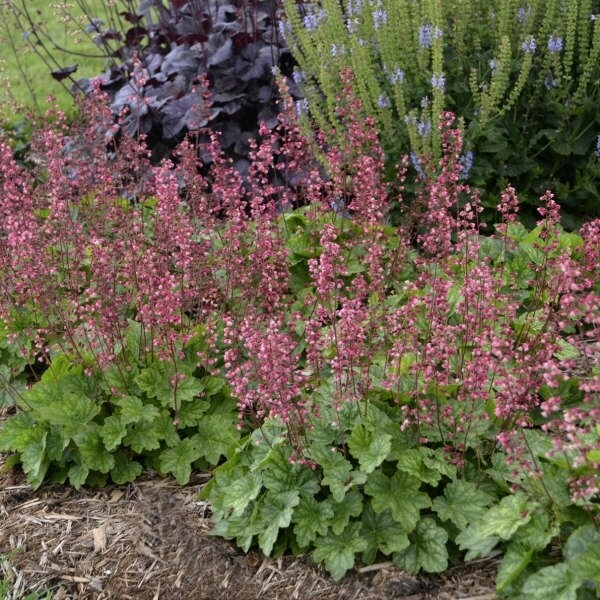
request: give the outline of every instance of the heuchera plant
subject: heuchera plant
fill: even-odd
[[[107,154],[105,132],[114,118],[104,103],[86,107],[87,128],[78,133],[58,117],[54,127],[39,131],[33,143],[37,167],[31,172],[18,165],[6,143],[1,150],[0,314],[6,328],[1,347],[11,369],[0,373],[8,385],[15,381],[13,416],[0,428],[0,449],[14,452],[34,486],[53,476],[76,485],[133,480],[145,464],[185,482],[194,468],[214,467],[214,477],[203,493],[213,504],[216,532],[247,549],[256,542],[265,553],[308,552],[339,578],[359,560],[368,564],[384,554],[405,570],[439,572],[455,561],[485,556],[496,546],[505,553],[497,579],[501,594],[587,596],[600,586],[598,549],[600,293],[597,268],[600,251],[600,221],[591,221],[578,233],[564,233],[552,192],[544,193],[538,225],[530,231],[515,220],[519,204],[516,191],[508,186],[498,201],[499,221],[492,236],[480,235],[480,201],[461,177],[462,132],[451,113],[440,114],[441,157],[436,176],[421,178],[417,202],[406,208],[405,226],[387,224],[391,195],[407,185],[408,156],[399,164],[396,187],[385,184],[383,156],[372,121],[363,119],[351,71],[342,72],[338,109],[346,142],[338,147],[305,137],[295,119],[293,99],[286,95],[276,130],[261,126],[259,140],[250,143],[251,162],[245,180],[221,151],[215,134],[180,144],[175,163],[152,166],[143,140],[126,136]],[[301,186],[276,185],[269,176],[272,169],[306,172]],[[37,368],[24,385],[21,367],[41,363],[49,367],[40,377]],[[211,174],[198,170],[198,151],[210,155]],[[315,145],[326,158],[326,178],[310,151]]]
[[[277,66],[286,76],[291,74],[293,59],[278,31],[277,22],[281,8],[277,0],[244,1],[233,3],[223,0],[208,0],[165,3],[161,0],[144,0],[136,10],[129,9],[121,13],[121,17],[131,25],[123,34],[93,19],[89,27],[100,45],[104,44],[111,57],[111,67],[105,74],[93,79],[79,81],[77,86],[90,94],[96,80],[108,94],[112,113],[129,133],[145,134],[147,143],[152,152],[152,163],[160,162],[189,133],[207,129],[220,133],[221,148],[233,159],[239,171],[245,173],[248,167],[249,140],[256,138],[261,121],[272,129],[277,123],[278,94],[272,70]],[[208,109],[205,100],[208,87],[213,104]],[[300,95],[297,86],[290,80],[292,94]],[[210,160],[210,155],[204,154],[204,160]]]

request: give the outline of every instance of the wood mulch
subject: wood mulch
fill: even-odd
[[[337,583],[307,557],[266,558],[258,551],[242,552],[231,543],[211,535],[210,507],[197,497],[208,476],[197,475],[189,486],[183,487],[148,473],[134,484],[76,491],[66,486],[48,485],[34,492],[17,469],[3,470],[0,474],[0,578],[11,581],[12,594],[6,600],[18,600],[34,590],[42,597],[49,591],[52,599],[179,600],[382,600],[387,599],[496,600],[493,582],[497,564],[494,560],[477,561],[456,567],[439,576],[416,576],[405,573],[386,562],[355,570]]]

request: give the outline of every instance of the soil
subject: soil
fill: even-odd
[[[11,581],[11,595],[2,600],[16,600],[37,591],[42,599],[50,591],[52,600],[78,599],[153,600],[382,600],[386,599],[491,600],[497,598],[494,592],[495,560],[476,561],[455,567],[438,576],[416,576],[400,571],[382,557],[382,563],[359,568],[337,583],[307,557],[265,558],[257,549],[245,554],[231,543],[211,535],[210,506],[198,499],[199,492],[208,479],[208,475],[197,474],[185,488],[148,472],[134,484],[76,491],[70,487],[51,485],[33,491],[17,469],[2,469],[0,473],[0,578]]]

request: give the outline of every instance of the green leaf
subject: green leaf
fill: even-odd
[[[168,406],[173,404],[174,397],[173,388],[170,383],[169,378],[163,371],[158,364],[154,364],[144,369],[136,376],[135,380],[138,386],[151,398],[156,398],[161,406]]]
[[[340,502],[333,502],[332,506],[334,513],[334,519],[331,525],[332,533],[339,535],[344,531],[350,521],[351,517],[355,517],[360,515],[363,509],[363,495],[356,489],[351,489]]]
[[[268,491],[261,499],[259,506],[259,519],[263,526],[258,536],[258,544],[267,557],[271,554],[272,550],[280,529],[287,528],[290,524],[294,510],[300,500],[299,491],[275,492]]]
[[[403,569],[415,573],[422,569],[427,572],[433,573],[445,571],[448,564],[448,553],[446,547],[448,536],[445,530],[437,524],[433,518],[425,516],[417,525],[414,531],[410,536],[410,545],[404,550],[394,555],[394,563]]]
[[[319,502],[315,498],[308,496],[301,496],[299,503],[294,512],[294,525],[293,530],[300,548],[306,548],[315,540],[318,534],[322,536],[326,534],[334,515],[334,511],[330,501],[325,501]]]
[[[521,491],[512,495],[506,496],[485,512],[479,520],[471,524],[457,536],[456,540],[462,550],[468,549],[466,560],[485,555],[495,546],[499,539],[509,540],[518,529],[528,523],[531,518],[532,512],[536,507],[536,503],[529,500]]]
[[[191,402],[186,402],[179,407],[176,415],[179,421],[179,427],[185,428],[186,427],[195,427],[199,425],[203,419],[203,417],[209,409],[211,405],[206,401],[196,400]]]
[[[221,457],[225,456],[229,447],[237,441],[239,437],[231,416],[223,415],[208,415],[203,417],[197,425],[197,435],[202,453],[211,465],[217,465]]]
[[[317,562],[322,562],[331,575],[336,580],[341,579],[349,569],[353,569],[355,558],[355,554],[365,550],[367,546],[366,540],[363,539],[360,533],[361,527],[361,523],[352,523],[339,535],[329,535],[318,537],[315,541],[315,549],[313,552],[313,559]]]
[[[123,425],[144,421],[151,421],[159,415],[159,409],[155,406],[149,403],[144,403],[138,396],[126,396],[112,398],[112,403],[120,408],[120,420]]]
[[[292,490],[296,490],[301,494],[307,496],[313,496],[319,492],[320,486],[315,473],[311,469],[297,464],[293,464],[289,462],[290,449],[278,444],[272,448],[268,454],[266,459],[261,464],[263,475],[263,485],[269,490],[273,492],[286,492]]]
[[[22,412],[11,417],[5,421],[0,429],[0,451],[7,452],[23,452],[34,434],[34,421],[30,413]]]
[[[160,454],[159,463],[161,472],[165,474],[169,473],[173,474],[178,484],[183,485],[187,484],[191,475],[191,464],[200,458],[202,454],[197,444],[191,439],[187,438],[180,441],[178,445],[166,449]]]
[[[27,476],[27,480],[35,490],[42,484],[47,471],[49,467],[49,461],[46,455],[46,445],[47,431],[42,427],[36,427],[28,441],[27,445],[20,454],[21,464],[23,470]]]
[[[358,424],[353,430],[348,440],[348,447],[351,453],[359,462],[361,471],[368,474],[374,471],[387,457],[391,449],[391,444],[392,436],[376,430],[374,431],[367,429],[363,424]]]
[[[511,543],[504,556],[499,567],[496,579],[496,586],[498,591],[501,592],[508,586],[513,583],[531,562],[533,555],[533,550],[520,544]]]
[[[362,555],[362,559],[365,564],[369,564],[373,563],[379,551],[386,555],[404,550],[410,543],[408,536],[404,528],[396,522],[388,511],[376,514],[369,502],[366,506],[362,516],[362,526],[361,533],[367,544],[367,546]]]
[[[439,496],[434,499],[432,507],[442,521],[450,521],[456,525],[460,530],[464,529],[471,523],[480,519],[493,499],[491,495],[481,489],[472,482],[464,480],[459,480],[448,483],[445,488],[443,496]]]
[[[138,462],[130,459],[126,453],[120,450],[114,454],[115,463],[110,472],[110,476],[115,484],[121,485],[132,482],[142,473],[142,465]]]
[[[178,435],[177,430],[170,415],[166,409],[163,409],[157,418],[151,423],[158,438],[160,440],[164,442],[167,447],[172,447],[178,444],[180,440],[180,436]],[[200,447],[198,436],[194,435],[193,437],[196,444]]]
[[[127,432],[127,427],[123,424],[119,415],[111,415],[105,419],[103,424],[99,432],[102,440],[107,450],[111,451],[118,447],[125,436]]]
[[[248,472],[241,476],[228,476],[221,479],[217,474],[217,481],[222,493],[219,509],[224,512],[230,512],[233,517],[243,514],[249,504],[256,499],[262,487],[262,475],[258,472]]]
[[[419,520],[420,510],[432,506],[428,495],[419,491],[421,483],[418,479],[406,473],[400,471],[389,477],[380,471],[372,473],[364,489],[365,493],[372,496],[372,503],[374,510],[378,513],[389,510],[395,520],[403,526],[406,532],[412,531]]]
[[[455,468],[450,465],[442,456],[437,456],[434,450],[423,447],[419,448],[406,449],[397,455],[397,468],[413,476],[419,480],[430,485],[437,485],[443,474],[452,477],[455,473]]]
[[[186,374],[185,377],[177,383],[176,398],[178,406],[180,406],[184,403],[188,403],[196,400],[201,391],[203,391],[204,387],[203,383],[195,377]]]
[[[101,473],[107,473],[114,467],[114,456],[106,449],[100,436],[99,430],[95,429],[87,428],[78,434],[74,439],[82,458],[82,465],[92,470],[98,471]]]
[[[163,436],[156,429],[156,424],[152,422],[142,421],[130,424],[127,435],[123,439],[123,445],[128,446],[136,453],[141,454],[146,451],[158,449],[160,446],[160,441]]]
[[[49,424],[62,426],[65,430],[66,435],[73,437],[79,430],[84,425],[90,422],[100,411],[100,404],[97,402],[73,390],[66,390],[56,400],[48,401],[43,404],[38,404],[33,411],[35,419],[47,421]]]
[[[310,453],[310,457],[314,459],[321,467],[323,471],[322,485],[327,485],[330,489],[333,498],[338,502],[342,500],[347,490],[354,485],[364,483],[366,478],[364,474],[355,472],[351,463],[345,459],[339,451],[325,447],[313,447]]]
[[[70,484],[78,491],[85,483],[89,474],[89,469],[81,464],[73,464],[68,471],[68,476]]]
[[[565,550],[565,554],[570,571],[578,580],[583,581],[587,580],[594,583],[600,591],[600,532],[591,524],[579,528],[571,534],[566,543]]]
[[[522,589],[523,593],[528,600],[577,600],[577,590],[580,584],[571,576],[567,563],[559,563],[559,564],[542,568],[527,579]]]

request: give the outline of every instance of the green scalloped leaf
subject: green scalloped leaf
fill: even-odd
[[[110,475],[114,483],[121,485],[132,482],[142,473],[142,466],[139,462],[130,459],[126,453],[122,451],[117,451],[114,455],[115,462],[114,467],[110,470]]]
[[[410,537],[410,545],[401,552],[394,554],[394,563],[403,569],[415,573],[421,570],[431,573],[442,572],[448,567],[448,554],[446,546],[448,535],[446,531],[436,523],[432,517],[426,517],[420,520]]]
[[[389,510],[395,521],[402,525],[407,533],[412,531],[418,523],[421,509],[431,507],[431,501],[429,496],[419,490],[421,483],[418,479],[406,473],[398,471],[391,478],[378,470],[370,475],[364,489],[365,493],[372,496],[372,506],[377,513]]]
[[[476,521],[482,517],[493,500],[492,496],[470,481],[459,480],[448,483],[445,488],[443,496],[439,496],[434,499],[432,507],[442,521],[450,521],[456,525],[460,530],[464,529],[471,523]]]
[[[577,600],[577,590],[580,585],[570,572],[567,563],[559,563],[559,564],[546,567],[539,570],[528,578],[523,585],[522,592],[528,600]]]
[[[171,473],[175,478],[178,484],[183,485],[188,483],[192,472],[191,464],[201,457],[202,453],[195,440],[188,438],[182,440],[176,445],[161,452],[159,459],[160,470],[164,474]]]
[[[159,409],[155,406],[151,404],[143,402],[138,396],[126,396],[112,398],[112,403],[120,408],[120,420],[123,425],[144,421],[151,421],[159,415]]]
[[[275,492],[268,491],[261,499],[258,512],[258,519],[262,526],[258,536],[258,545],[268,557],[271,553],[280,529],[286,528],[290,525],[294,509],[298,504],[300,500],[299,491]]]
[[[352,456],[358,460],[361,471],[368,474],[374,471],[387,457],[391,449],[391,444],[392,436],[376,430],[374,431],[367,429],[363,424],[359,424],[353,429],[348,441],[348,447]]]
[[[296,541],[301,548],[306,548],[316,539],[317,535],[325,536],[334,517],[334,511],[330,501],[326,500],[321,502],[310,496],[301,496],[300,501],[294,512],[294,524],[293,531],[296,537]]]
[[[370,564],[374,562],[378,552],[388,555],[394,552],[399,552],[405,549],[410,543],[408,536],[404,528],[396,522],[388,511],[380,513],[376,513],[369,502],[365,507],[362,516],[362,526],[361,533],[367,544],[367,546],[362,555],[362,559],[365,564]]]
[[[104,421],[99,433],[107,450],[112,451],[120,445],[127,432],[127,427],[123,424],[119,415],[109,415]]]
[[[85,483],[89,474],[89,469],[81,464],[73,464],[68,471],[68,476],[70,484],[78,491]]]
[[[30,413],[22,412],[11,417],[5,421],[0,429],[0,451],[7,452],[22,452],[26,448],[34,434],[34,421]]]
[[[336,581],[341,579],[347,571],[353,568],[356,554],[367,549],[367,543],[361,534],[361,523],[352,523],[339,535],[330,534],[326,536],[318,537],[315,541],[315,548],[312,554],[314,560],[319,563],[323,563],[325,567]]]

